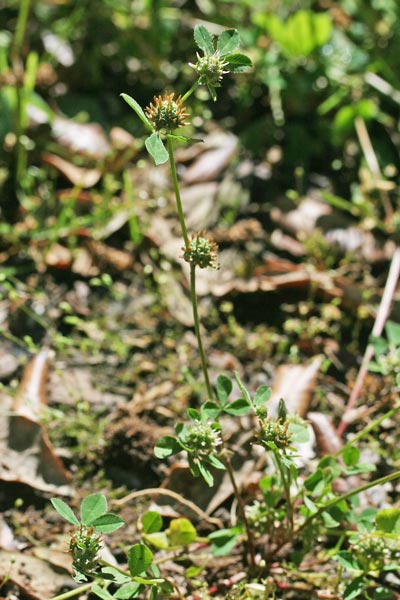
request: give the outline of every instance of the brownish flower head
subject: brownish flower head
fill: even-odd
[[[259,418],[260,430],[257,435],[258,441],[259,444],[269,447],[268,444],[272,443],[279,449],[284,449],[290,446],[290,439],[292,434],[288,431],[289,423],[288,421],[282,422],[281,419],[274,420],[270,417],[265,419],[265,414],[257,411],[257,415]]]
[[[174,93],[169,94],[165,93],[163,96],[155,96],[149,106],[144,110],[147,116],[157,131],[164,130],[171,132],[171,131],[189,124],[185,119],[189,116],[182,104],[181,95],[174,101]]]
[[[82,524],[79,530],[74,533],[71,538],[69,544],[69,549],[72,554],[74,570],[81,574],[88,574],[96,569],[97,561],[97,555],[101,547],[100,540],[100,536],[95,534],[93,527],[86,527]]]
[[[220,268],[217,262],[218,245],[211,239],[206,237],[205,231],[196,235],[192,233],[192,239],[190,240],[188,248],[184,247],[183,250],[183,257],[185,261],[201,268],[211,267],[216,269]]]

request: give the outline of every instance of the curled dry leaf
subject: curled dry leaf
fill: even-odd
[[[68,181],[74,185],[85,188],[90,188],[97,184],[102,175],[102,170],[95,168],[91,169],[79,167],[68,161],[54,154],[44,154],[42,157],[43,162],[52,166],[65,177]]]
[[[133,265],[133,258],[131,254],[127,252],[110,246],[96,240],[88,239],[83,243],[93,258],[96,264],[107,269],[112,269],[117,272],[121,272],[125,270],[130,269]]]
[[[48,349],[43,349],[28,365],[24,372],[21,383],[14,401],[6,397],[2,398],[0,417],[0,481],[22,483],[40,491],[70,495],[71,491],[69,487],[70,478],[61,461],[56,455],[44,429],[39,422],[39,417],[47,401],[45,385],[47,380],[48,358]]]
[[[236,150],[237,142],[236,136],[231,135],[224,136],[220,147],[208,150],[199,155],[194,161],[192,165],[185,171],[182,177],[184,183],[189,185],[196,183],[211,181],[217,178],[230,163],[233,156]]]
[[[53,120],[52,129],[53,136],[59,144],[73,153],[78,153],[87,157],[97,159],[103,159],[111,152],[111,146],[101,126],[96,123],[79,123],[70,119],[62,117],[58,117]]]
[[[325,414],[318,412],[308,412],[307,418],[311,423],[314,430],[319,451],[322,455],[329,454],[334,454],[342,448],[343,443],[331,421]]]
[[[13,411],[19,415],[26,417],[32,421],[37,422],[44,407],[47,403],[46,385],[48,376],[49,356],[49,348],[43,348],[39,353],[30,360],[25,369],[13,403]]]
[[[13,551],[17,550],[18,544],[15,538],[11,529],[8,525],[4,520],[2,516],[0,516],[0,549],[6,550]],[[1,571],[0,574],[1,577]]]
[[[155,278],[160,288],[163,292],[168,309],[172,317],[187,327],[193,327],[194,323],[192,306],[189,297],[185,293],[181,284],[177,280],[173,272],[162,272],[156,271]]]
[[[261,239],[266,236],[261,223],[256,219],[250,218],[248,219],[242,219],[238,221],[230,227],[219,227],[213,231],[213,237],[217,243],[226,242],[238,243],[239,242],[244,242],[255,239]]]
[[[19,361],[15,354],[11,345],[12,344],[4,343],[0,346],[0,380],[4,380],[9,378],[15,373],[19,366]],[[2,311],[0,306],[0,322],[4,322],[6,320],[8,312],[6,306],[4,305],[4,311],[5,315],[3,320],[1,313]]]
[[[20,596],[29,600],[47,600],[55,595],[64,587],[70,588],[71,580],[69,573],[62,574],[58,573],[45,561],[25,553],[10,552],[5,550],[0,550],[0,580],[8,579],[9,584],[12,584],[18,588]]]
[[[330,206],[320,198],[310,193],[310,195],[302,199],[298,205],[290,210],[285,212],[279,208],[272,208],[271,215],[272,220],[280,225],[285,229],[295,235],[302,233],[306,233],[311,234],[319,224],[322,217],[326,217],[332,214],[332,210]]]
[[[283,397],[289,414],[296,414],[304,418],[307,413],[317,381],[317,376],[323,360],[323,356],[317,356],[308,364],[293,365],[291,364],[282,365],[277,368],[276,374],[273,383],[271,397],[268,406],[269,413],[277,417],[279,400]]]
[[[124,150],[133,146],[135,142],[135,138],[128,132],[124,129],[120,127],[113,127],[110,131],[110,140],[112,145],[114,149],[119,150]]]
[[[218,217],[219,209],[216,199],[218,190],[218,184],[212,180],[211,182],[199,183],[183,189],[181,193],[181,196],[185,214],[187,227],[196,231],[207,229],[214,224]]]
[[[72,254],[70,250],[66,247],[58,243],[54,243],[46,253],[45,258],[45,262],[47,266],[62,270],[70,268],[72,263]]]

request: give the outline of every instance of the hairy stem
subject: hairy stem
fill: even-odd
[[[197,88],[199,86],[200,82],[198,79],[193,85],[184,95],[181,99],[182,104],[186,101]]]
[[[208,371],[207,362],[202,341],[200,326],[196,289],[196,267],[194,264],[190,264],[190,290],[195,330],[202,368],[209,399],[214,399],[213,391],[210,382]]]
[[[92,585],[92,583],[88,583],[68,591],[56,596],[53,597],[49,600],[67,600],[72,597],[79,596],[84,592],[90,589]]]
[[[181,199],[177,174],[174,156],[173,143],[171,137],[167,136],[167,149],[169,157],[172,179],[178,215],[179,220],[185,247],[187,249],[189,249],[189,237],[187,231],[183,210]]]
[[[287,477],[287,469],[285,473],[285,467],[280,458],[279,451],[274,451],[273,456],[274,456],[276,465],[279,471],[286,501],[288,530],[290,536],[292,536],[293,530],[293,509],[290,492],[290,483]]]
[[[196,280],[195,265],[190,264],[190,291],[193,314],[195,330],[198,346],[207,392],[210,399],[214,397],[208,373],[207,363],[201,336],[196,289]],[[167,148],[168,152],[176,203],[177,211],[183,238],[185,247],[188,251],[190,244],[186,226],[181,199],[173,149],[173,140],[167,135]]]

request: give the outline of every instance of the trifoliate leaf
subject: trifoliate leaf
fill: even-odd
[[[161,515],[155,511],[147,511],[142,517],[141,521],[144,532],[148,534],[158,532],[161,530],[163,522]]]
[[[195,541],[197,536],[196,530],[192,523],[188,519],[184,518],[176,518],[171,521],[168,531],[168,535],[171,546],[178,546],[187,545]]]
[[[57,498],[51,498],[51,502],[53,506],[60,516],[64,518],[68,522],[79,527],[80,523],[79,521],[70,507],[63,501]]]
[[[252,66],[252,62],[249,57],[243,54],[239,53],[235,53],[224,57],[224,59],[227,64],[230,71],[235,73],[244,71]]]
[[[194,38],[197,46],[207,54],[213,54],[214,52],[213,36],[210,33],[203,25],[197,25],[194,30]]]
[[[168,161],[169,156],[167,151],[158,133],[155,132],[145,140],[145,145],[147,150],[152,157],[156,165],[162,164]]]
[[[387,533],[400,533],[400,508],[387,508],[379,511],[376,515],[376,522],[378,529]]]
[[[196,464],[197,469],[202,477],[209,487],[212,487],[214,483],[214,479],[211,473],[206,466],[202,462],[198,461]]]
[[[221,33],[218,37],[217,49],[219,52],[220,56],[224,56],[233,52],[240,44],[240,39],[239,32],[235,29],[228,29]]]
[[[159,440],[154,449],[155,456],[161,459],[174,455],[182,451],[182,448],[178,441],[172,436],[164,436]]]
[[[224,375],[220,375],[217,379],[216,386],[216,391],[219,402],[223,406],[225,405],[232,390],[232,384],[231,379]]]
[[[139,104],[130,96],[128,94],[122,93],[120,95],[131,108],[135,111],[138,116],[149,130],[154,131],[154,128],[146,116],[143,110]]]
[[[107,534],[115,531],[124,525],[124,521],[116,515],[111,513],[106,513],[94,520],[91,524],[94,528],[96,532]]]
[[[82,501],[80,510],[82,523],[87,526],[92,525],[95,520],[107,512],[107,501],[104,495],[99,493],[95,493],[88,496]]]
[[[228,413],[235,416],[244,416],[248,414],[250,410],[250,406],[245,398],[239,398],[224,406],[224,411]]]
[[[259,407],[264,405],[269,399],[271,395],[271,388],[265,385],[262,385],[257,388],[253,401],[254,406]]]
[[[153,554],[147,546],[143,544],[135,544],[129,549],[127,554],[128,558],[128,565],[130,574],[134,577],[139,575],[145,572],[149,568],[153,561]]]

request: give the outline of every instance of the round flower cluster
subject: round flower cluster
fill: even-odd
[[[88,528],[82,525],[81,525],[80,529],[72,535],[69,545],[69,549],[72,555],[74,570],[81,574],[90,573],[96,569],[97,561],[97,554],[101,548],[100,537],[94,533],[93,527]]]
[[[351,545],[351,549],[359,565],[365,572],[376,571],[381,571],[385,566],[391,562],[397,562],[400,558],[400,545],[398,540],[384,538],[378,535],[370,534],[362,537]]]
[[[260,419],[260,430],[258,434],[258,442],[262,445],[267,445],[272,442],[279,449],[284,449],[290,446],[290,439],[292,434],[288,431],[289,423],[288,421],[282,423],[281,419],[274,420],[270,417],[265,420]]]
[[[202,83],[211,85],[212,86],[218,86],[223,77],[223,75],[229,72],[226,68],[228,64],[220,55],[218,51],[213,54],[206,54],[205,56],[201,56],[197,53],[197,64],[188,63],[198,74]]]
[[[196,450],[201,455],[209,455],[218,452],[218,448],[222,445],[222,439],[220,433],[220,426],[215,423],[202,423],[199,421],[193,424],[188,431],[185,437],[185,443],[190,450]]]
[[[199,266],[201,268],[209,267],[218,269],[217,256],[218,246],[212,239],[205,237],[205,233],[201,232],[200,234],[193,234],[188,247],[182,248],[183,252],[183,257],[185,261],[195,266]]]
[[[185,120],[189,116],[182,104],[181,95],[174,101],[174,93],[168,94],[165,92],[163,96],[155,96],[149,106],[145,110],[146,115],[153,125],[156,131],[165,130],[170,132],[176,129],[189,124],[189,122]]]

